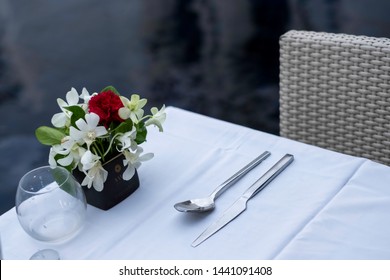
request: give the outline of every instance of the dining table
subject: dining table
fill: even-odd
[[[14,260],[27,259],[39,249],[50,248],[58,251],[62,259],[77,260],[297,260],[390,260],[390,167],[364,158],[344,154],[299,142],[175,107],[169,106],[165,111],[167,115],[162,132],[152,127],[148,130],[148,140],[142,146],[145,152],[154,152],[154,158],[141,164],[138,171],[141,186],[121,203],[106,211],[88,205],[85,223],[79,232],[70,239],[55,243],[37,241],[25,233],[20,225],[14,207],[0,216],[0,231],[4,258]],[[246,210],[220,230],[196,247],[191,246],[192,242],[209,226],[214,222],[257,180],[271,167],[286,154],[294,155],[292,163],[263,189],[248,201]],[[174,207],[175,203],[189,199],[204,197],[211,193],[217,186],[265,151],[271,154],[217,198],[215,202],[215,209],[202,213],[186,213],[177,211]]]

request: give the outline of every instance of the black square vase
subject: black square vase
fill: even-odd
[[[125,199],[135,191],[139,186],[139,178],[136,169],[134,176],[128,181],[124,180],[122,176],[124,171],[126,167],[123,166],[123,162],[124,156],[120,154],[109,161],[103,164],[104,169],[107,170],[108,174],[107,179],[104,183],[104,187],[102,191],[96,191],[93,187],[89,188],[86,186],[82,186],[86,197],[87,203],[96,207],[103,210],[107,210],[111,208],[119,203]],[[85,179],[85,174],[77,169],[72,171],[74,176],[80,183]]]

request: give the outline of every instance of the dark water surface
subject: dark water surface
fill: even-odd
[[[73,86],[80,91],[84,86],[92,92],[97,91],[108,85],[115,85],[123,95],[138,93],[149,100],[149,106],[159,105],[175,106],[278,135],[278,62],[279,36],[289,29],[304,29],[390,37],[388,14],[390,2],[362,0],[349,1],[335,0],[249,0],[245,1],[227,0],[133,0],[101,1],[83,0],[51,1],[47,0],[27,1],[0,0],[0,214],[14,206],[14,197],[18,181],[23,174],[36,167],[47,164],[48,148],[39,144],[34,137],[34,130],[41,125],[50,125],[51,116],[59,111],[55,101],[59,97],[64,98],[67,91]]]

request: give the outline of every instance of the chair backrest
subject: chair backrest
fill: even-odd
[[[301,31],[291,30],[280,37],[280,135],[292,139],[336,151],[356,156],[365,157],[384,164],[390,165],[390,39],[319,32]]]

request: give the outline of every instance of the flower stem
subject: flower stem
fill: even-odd
[[[104,154],[103,157],[107,155],[111,150],[112,145],[115,139],[119,134],[120,133],[116,134],[115,134],[111,140],[109,146],[107,150]]]
[[[99,155],[102,159],[102,161],[104,161],[104,157],[105,155],[102,151],[97,144],[97,142],[102,145],[103,144],[99,141],[96,142],[95,142],[93,146],[90,148],[94,150],[94,153]]]

